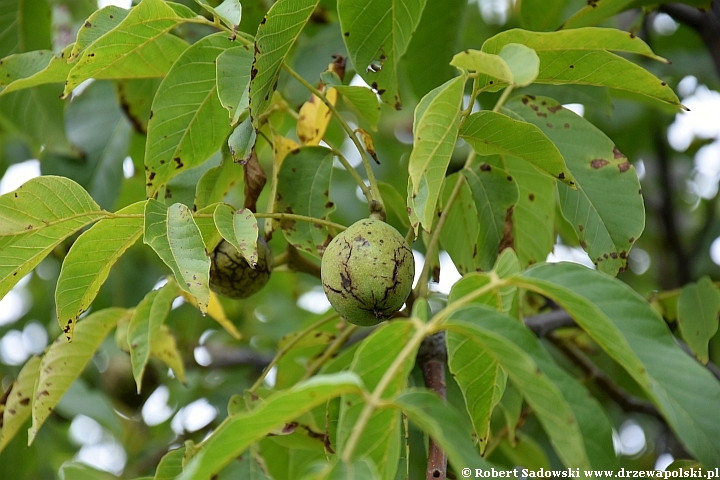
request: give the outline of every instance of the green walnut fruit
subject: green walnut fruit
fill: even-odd
[[[353,324],[364,326],[373,326],[389,318],[401,308],[411,291],[415,268],[413,255],[411,250],[401,234],[391,226],[379,220],[367,219],[357,222],[335,237],[326,248],[321,262],[321,276],[324,290],[331,304],[340,315]]]
[[[274,261],[272,252],[263,238],[258,238],[257,244],[258,256],[257,264],[254,268],[250,265],[236,248],[224,240],[218,245],[211,256],[210,281],[210,289],[221,295],[232,298],[247,298],[261,290],[267,283],[272,272]]]

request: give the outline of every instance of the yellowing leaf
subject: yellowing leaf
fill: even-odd
[[[234,338],[238,340],[242,339],[242,334],[238,331],[236,327],[227,316],[218,297],[214,292],[210,291],[210,299],[206,313],[219,324]],[[181,292],[182,297],[190,304],[198,308],[197,302],[194,297],[193,297],[186,292]]]
[[[329,109],[321,99],[313,94],[308,101],[304,103],[300,110],[297,125],[297,135],[302,145],[313,146],[318,145],[324,135],[331,118],[331,113]],[[324,93],[331,104],[335,105],[338,96],[337,92],[334,88],[330,88]]]

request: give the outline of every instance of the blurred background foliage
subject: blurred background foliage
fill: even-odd
[[[275,352],[281,338],[318,320],[329,307],[316,277],[279,269],[262,292],[244,301],[222,301],[227,313],[244,337],[237,341],[190,305],[176,302],[167,322],[176,337],[187,368],[187,384],[182,386],[160,362],[150,363],[141,395],[136,394],[128,356],[109,338],[52,415],[30,449],[21,433],[0,453],[0,478],[17,479],[55,478],[64,463],[66,471],[83,468],[66,462],[74,459],[127,478],[150,474],[169,445],[181,445],[187,438],[198,442],[225,416],[229,397],[249,387]],[[667,4],[656,9],[635,7],[600,24],[633,31],[672,64],[639,62],[672,87],[692,112],[676,115],[653,105],[615,97],[601,88],[531,86],[521,92],[550,96],[573,107],[605,132],[634,164],[640,176],[647,210],[647,228],[630,255],[630,269],[620,277],[647,299],[705,276],[720,281],[720,220],[718,216],[718,181],[720,177],[720,7],[704,13],[685,4]],[[113,211],[145,197],[143,157],[149,101],[160,80],[114,82],[96,81],[75,92],[72,99],[61,100],[62,85],[46,85],[0,97],[0,188],[4,194],[37,173],[67,176],[84,186],[102,207]],[[404,197],[408,157],[411,149],[413,108],[424,94],[454,75],[448,62],[458,50],[480,47],[485,39],[514,26],[551,31],[587,3],[582,0],[555,0],[544,6],[557,16],[540,25],[510,0],[429,0],[399,72],[403,109],[399,112],[384,104],[380,125],[373,135],[378,157],[389,160],[376,167],[376,175]],[[6,391],[30,355],[40,353],[60,333],[54,313],[53,290],[72,238],[62,244],[0,302],[0,393]],[[60,51],[73,40],[87,17],[99,7],[93,0],[7,0],[0,2],[0,56],[38,49]],[[684,454],[666,425],[650,415],[624,413],[600,390],[590,386],[609,411],[617,433],[616,449],[626,469],[661,467]],[[110,306],[133,307],[169,272],[148,246],[139,243],[120,259],[94,303],[94,312]],[[314,84],[335,54],[345,53],[334,0],[323,0],[292,51],[291,67]],[[338,167],[333,173],[332,200],[337,206],[331,220],[347,225],[367,214],[366,202],[347,173]],[[195,186],[203,172],[220,162],[220,156],[174,178],[169,187],[173,200],[192,205]],[[539,423],[530,414],[518,435],[525,450],[540,449],[553,456]],[[244,0],[240,29],[253,35],[271,2],[267,0]],[[558,219],[558,240],[553,258],[585,262],[589,261]],[[632,394],[637,390],[627,375],[587,340],[591,358]],[[334,120],[327,131],[326,142],[343,151],[354,165],[360,157]],[[307,90],[282,75],[277,89],[293,109],[307,100]],[[191,43],[212,32],[208,27],[185,24],[174,32]],[[294,136],[294,121],[279,113],[270,121],[280,134]],[[512,461],[515,451],[503,440],[489,459]],[[446,293],[453,278],[452,264],[443,261],[439,291]],[[260,140],[258,154],[265,171],[271,168],[272,150]],[[468,146],[459,146],[451,171],[462,167]],[[711,360],[720,360],[720,335],[710,341]],[[498,94],[483,93],[477,101],[485,108],[493,106]],[[278,438],[263,440],[263,450],[287,448]],[[242,183],[230,194],[229,203],[242,206]],[[412,430],[410,442],[422,452],[423,434]],[[320,343],[297,352],[310,358],[323,349]],[[285,248],[279,234],[270,244],[277,254]],[[459,398],[457,387],[448,375],[449,398]],[[357,125],[354,114],[341,104],[341,111]],[[417,459],[416,473],[424,472],[424,459]],[[201,14],[202,10],[190,0],[181,1]],[[346,83],[358,79],[349,67]],[[561,354],[555,359],[572,370]],[[399,220],[391,215],[389,221],[399,228]],[[270,374],[268,383],[283,382]],[[423,384],[417,371],[411,379]]]

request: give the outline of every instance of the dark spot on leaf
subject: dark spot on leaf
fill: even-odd
[[[584,229],[584,226],[582,225],[578,225],[578,229],[581,233]]]
[[[86,21],[84,25],[87,28],[89,28],[93,25],[88,21]]]
[[[266,17],[265,17],[261,20],[260,24],[263,25],[266,23]]]
[[[527,95],[527,97],[534,101],[535,99],[536,101],[536,97],[533,95]]]
[[[615,159],[626,158],[626,156],[621,152],[619,150],[615,145],[613,148],[613,155]]]
[[[617,252],[611,252],[610,255],[611,258],[616,259],[618,258],[618,256]]]
[[[384,89],[378,89],[377,91],[378,95],[380,95],[384,94],[386,90]]]
[[[523,97],[521,101],[522,101],[523,104],[528,104],[528,100],[529,101],[527,97]]]
[[[328,202],[325,204],[325,208],[329,209],[333,207],[334,205],[334,203],[332,202]]]
[[[636,37],[634,33],[630,32],[630,38],[633,39]]]
[[[551,106],[547,108],[548,111],[552,113],[555,113],[563,108],[562,105],[558,105],[554,106]]]
[[[184,167],[184,165],[181,160],[180,157],[176,157],[172,160],[176,163],[176,169],[180,169],[180,168]]]
[[[529,199],[532,203],[535,199],[535,195],[532,193],[531,192],[528,196]]]
[[[634,243],[635,239],[634,237],[631,237],[629,240],[630,243]]]
[[[564,172],[562,172],[558,175],[558,179],[563,180],[565,179],[565,175]]]
[[[568,129],[569,127],[570,129],[570,125],[567,123],[565,123],[564,126],[564,128]]]
[[[488,163],[484,163],[480,165],[479,169],[482,171],[486,171],[488,172],[492,170],[492,168]]]
[[[151,180],[153,180],[155,178],[156,174],[155,172],[151,172],[149,175],[148,179]]]
[[[513,179],[513,177],[509,175],[506,177],[508,181],[512,181]]]
[[[569,68],[574,69],[574,65],[571,64],[569,67]]]
[[[618,165],[618,168],[620,172],[626,172],[630,167],[630,163],[627,161],[624,162]]]
[[[587,246],[585,241],[581,239],[580,244],[583,249],[586,249]]]
[[[626,259],[627,257],[627,252],[623,251],[619,253],[619,255],[621,259]]]
[[[553,128],[553,125],[552,124],[548,122],[547,124],[546,122],[546,126],[549,128]]]
[[[602,159],[595,159],[590,162],[591,167],[595,169],[599,169],[609,164],[610,163],[606,160]]]
[[[347,37],[351,36],[350,35],[350,32],[344,32],[344,36]]]
[[[665,82],[661,82],[662,87],[663,86],[667,86],[667,83]]]

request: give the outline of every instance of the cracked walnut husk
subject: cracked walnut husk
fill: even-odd
[[[262,237],[257,240],[258,259],[255,269],[246,261],[238,250],[225,240],[221,241],[211,256],[210,281],[210,287],[214,292],[227,297],[238,299],[247,298],[258,292],[267,284],[273,269],[274,261],[272,251]]]
[[[321,275],[324,290],[331,304],[340,315],[353,324],[364,326],[373,326],[389,318],[401,308],[411,291],[415,267],[412,251],[398,231],[384,222],[374,219],[366,219],[357,222],[335,237],[327,247],[322,258]]]

